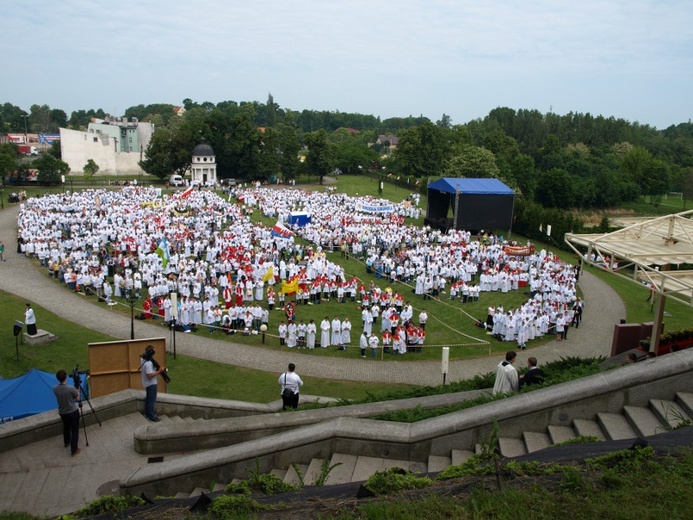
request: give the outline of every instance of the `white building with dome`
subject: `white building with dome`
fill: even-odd
[[[215,155],[211,146],[202,138],[199,143],[194,149],[192,154],[191,173],[191,183],[198,183],[203,186],[217,184],[217,176]]]

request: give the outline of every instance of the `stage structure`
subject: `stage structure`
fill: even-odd
[[[652,330],[663,332],[663,319],[666,300],[670,299],[689,307],[693,307],[693,269],[690,268],[693,263],[693,209],[678,213],[655,218],[646,218],[615,231],[603,234],[565,234],[565,241],[581,259],[581,269],[587,264],[599,267],[605,271],[649,288],[652,303],[656,305]],[[651,350],[657,352],[659,348],[659,334],[654,334],[651,341]]]
[[[428,185],[428,199],[426,224],[445,231],[449,229],[467,230],[472,232],[498,230],[511,232],[514,203],[514,191],[496,178],[442,178]],[[451,209],[452,217],[448,217]]]

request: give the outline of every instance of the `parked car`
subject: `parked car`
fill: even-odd
[[[179,187],[185,185],[185,181],[181,175],[171,175],[169,179],[169,184],[174,187]]]

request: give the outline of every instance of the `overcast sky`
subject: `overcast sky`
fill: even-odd
[[[116,116],[132,105],[158,103],[180,104],[185,98],[216,103],[224,100],[265,102],[269,92],[282,108],[355,112],[388,118],[424,115],[436,122],[446,112],[456,125],[484,116],[495,107],[525,108],[561,114],[577,112],[616,117],[661,128],[693,119],[693,0],[476,0],[322,1],[312,0],[148,0],[103,2],[95,0],[36,0],[32,2],[3,2],[0,20],[3,49],[0,55],[0,102],[10,102],[27,110],[36,103],[66,110],[101,108]]]

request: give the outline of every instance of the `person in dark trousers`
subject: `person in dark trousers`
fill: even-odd
[[[27,328],[27,334],[33,336],[37,334],[36,318],[34,311],[31,306],[28,302],[26,305],[25,317],[25,321]]]
[[[146,393],[145,402],[145,415],[148,420],[154,422],[159,422],[160,420],[156,413],[155,407],[156,403],[158,386],[158,377],[164,370],[160,365],[157,369],[152,360],[155,350],[154,346],[150,345],[146,347],[144,355],[140,359],[141,381]]]
[[[303,385],[303,382],[299,376],[295,372],[295,365],[289,362],[288,371],[280,376],[278,382],[281,386],[282,410],[286,410],[288,408],[296,409],[299,401],[299,387]]]
[[[530,386],[534,384],[541,384],[544,382],[546,375],[544,371],[537,366],[537,361],[536,357],[529,357],[527,364],[529,369],[524,375],[520,376],[519,380],[519,384],[520,388],[523,386]]]
[[[79,421],[80,415],[78,402],[80,397],[80,389],[67,385],[67,374],[65,370],[61,369],[55,374],[59,384],[54,386],[53,390],[58,402],[58,411],[63,423],[63,439],[65,447],[71,446],[71,454],[73,457],[80,453],[80,448],[78,447],[79,431]]]

